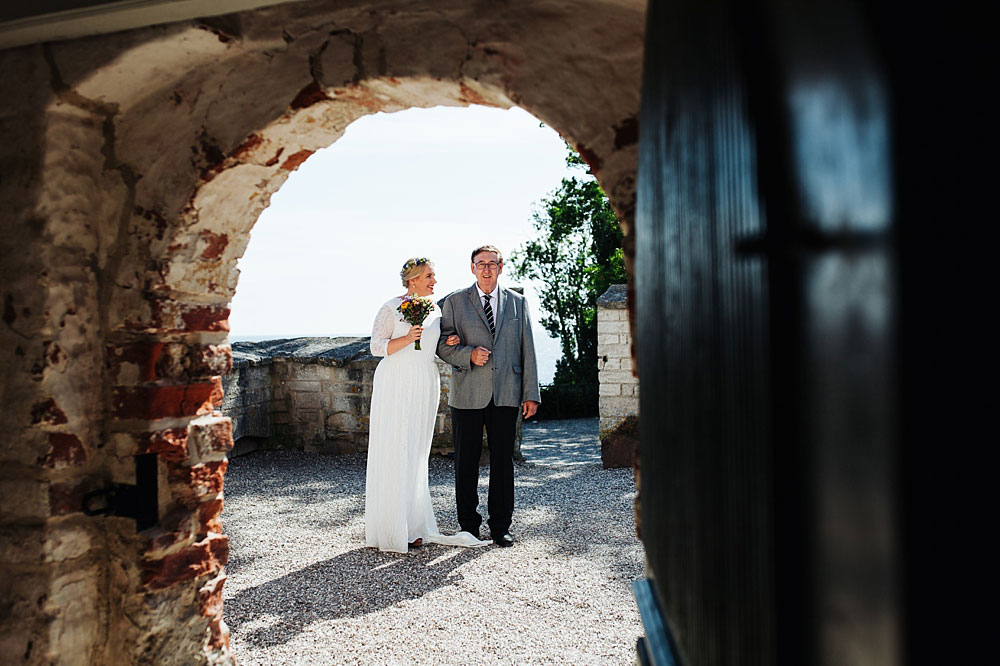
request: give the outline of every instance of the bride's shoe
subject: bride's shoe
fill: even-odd
[[[421,547],[423,542],[422,538],[418,538],[414,541],[409,543],[408,546],[412,548],[417,548]]]

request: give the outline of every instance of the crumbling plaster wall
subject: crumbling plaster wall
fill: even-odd
[[[228,547],[218,519],[231,423],[219,414],[221,376],[232,366],[227,340],[228,304],[236,288],[237,266],[255,220],[289,173],[317,149],[335,141],[351,121],[368,113],[442,104],[520,105],[566,136],[588,160],[628,227],[633,212],[643,3],[638,1],[396,2],[302,2],[205,20],[0,52],[0,165],[0,252],[0,372],[3,376],[0,453],[0,560],[7,574],[0,582],[0,661],[7,663],[225,663],[231,660],[220,602]],[[82,494],[113,482],[133,482],[133,455],[156,452],[160,468],[160,526],[138,535],[129,519],[82,515]]]

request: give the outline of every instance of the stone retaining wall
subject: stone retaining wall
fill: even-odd
[[[233,342],[233,372],[223,380],[225,395],[221,410],[232,419],[238,452],[240,439],[247,438],[261,439],[267,448],[292,448],[318,452],[345,453],[367,450],[370,401],[374,374],[379,358],[370,355],[368,337],[340,337],[336,338],[301,338],[260,342]],[[438,416],[431,453],[443,454],[452,452],[452,437],[447,395],[450,387],[451,367],[438,359],[442,385]]]

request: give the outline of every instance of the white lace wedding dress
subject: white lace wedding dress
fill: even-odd
[[[489,545],[466,531],[450,536],[440,535],[433,511],[428,484],[428,460],[440,396],[440,380],[435,358],[437,344],[440,334],[440,312],[437,307],[425,318],[420,351],[410,343],[389,356],[387,349],[390,340],[406,335],[410,327],[396,309],[403,299],[396,297],[385,303],[376,316],[370,344],[372,354],[383,357],[376,368],[371,402],[365,504],[366,545],[386,551],[405,553],[409,544],[419,538],[425,542],[474,547]]]

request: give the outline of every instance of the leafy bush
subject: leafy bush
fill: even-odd
[[[598,384],[553,384],[540,386],[542,400],[536,419],[543,420],[587,417],[598,416]]]

